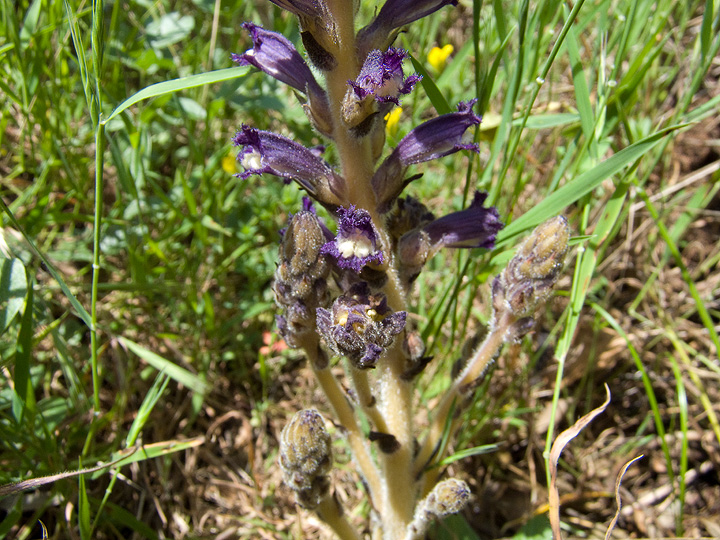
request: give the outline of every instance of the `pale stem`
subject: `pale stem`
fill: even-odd
[[[346,397],[337,380],[332,374],[329,367],[317,368],[317,358],[318,342],[316,337],[313,343],[304,344],[303,347],[316,378],[331,405],[337,419],[347,432],[347,438],[355,460],[367,484],[371,500],[378,501],[375,497],[381,493],[381,482],[377,467],[371,457],[367,442],[359,427],[351,405]]]
[[[412,473],[412,399],[411,386],[400,378],[404,370],[404,356],[400,346],[401,340],[397,339],[395,344],[379,362],[378,369],[380,392],[379,411],[385,419],[388,430],[400,443],[400,448],[391,454],[380,453],[383,473],[381,499],[372,498],[377,509],[381,512],[385,539],[399,539],[404,535],[407,524],[411,521],[415,502],[415,488]],[[371,185],[374,169],[370,137],[354,137],[343,123],[341,109],[343,99],[348,89],[347,81],[355,79],[359,73],[361,59],[357,59],[352,3],[347,0],[328,0],[327,5],[336,22],[338,46],[335,56],[337,66],[326,75],[327,90],[334,128],[333,137],[347,187],[348,202],[368,211],[379,234],[386,255],[390,257],[390,240],[384,229],[384,222],[377,212],[377,202]],[[390,307],[396,311],[405,309],[405,294],[394,267],[394,261],[387,260],[388,280],[385,291]],[[354,440],[348,433],[352,445]]]
[[[467,390],[490,364],[504,342],[506,333],[515,319],[509,312],[505,312],[497,323],[493,325],[485,339],[475,351],[460,374],[456,377],[451,386],[446,392],[436,412],[422,446],[415,460],[414,474],[419,477],[432,460],[439,460],[443,456],[437,455],[443,432],[454,404],[461,404],[466,394]],[[452,420],[450,434],[451,438],[459,422],[457,417]],[[422,494],[424,494],[434,487],[426,481]],[[437,477],[437,468],[428,471],[428,476]]]
[[[335,496],[328,493],[321,501],[315,510],[319,517],[327,524],[331,527],[340,540],[361,540],[361,536],[345,517],[343,510]]]
[[[412,408],[412,385],[402,379],[402,363],[391,359],[402,359],[401,341],[398,339],[378,364],[378,376],[382,394],[380,406],[388,425],[388,432],[395,436],[400,446],[395,452],[388,454],[379,452],[385,478],[385,504],[382,510],[385,529],[384,534],[386,539],[395,539],[402,538],[408,525],[412,520],[416,499],[416,490],[412,468],[414,446]]]
[[[357,398],[365,413],[372,422],[377,431],[383,433],[388,433],[388,427],[384,418],[377,409],[377,401],[371,390],[367,370],[361,370],[357,369],[351,365],[349,368],[352,381]]]

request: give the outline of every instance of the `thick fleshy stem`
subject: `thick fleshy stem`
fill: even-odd
[[[343,510],[334,494],[327,494],[320,502],[315,510],[318,515],[325,523],[331,527],[340,540],[361,540],[361,536],[350,522],[345,517]]]
[[[391,454],[379,453],[384,475],[382,496],[373,500],[383,515],[383,533],[386,538],[401,538],[413,516],[415,487],[412,475],[412,452],[413,444],[412,425],[412,401],[411,386],[400,378],[404,370],[403,354],[399,344],[400,340],[396,340],[396,344],[387,351],[377,370],[381,394],[378,408],[386,420],[388,429],[400,444],[400,448]],[[368,211],[377,230],[384,250],[388,253],[391,242],[383,227],[383,222],[376,209],[377,203],[370,183],[375,170],[370,137],[355,138],[343,125],[341,107],[347,88],[347,81],[356,79],[360,69],[356,53],[353,13],[347,2],[331,0],[326,4],[335,20],[339,39],[336,67],[325,74],[330,108],[334,127],[333,137],[346,181],[348,199],[353,204]],[[406,305],[405,292],[398,274],[390,263],[387,267],[388,281],[383,291],[387,297],[388,303],[394,311],[403,311]]]
[[[382,491],[379,473],[370,453],[366,439],[359,427],[353,410],[337,380],[331,372],[328,363],[324,357],[325,353],[320,348],[318,335],[311,335],[306,337],[301,345],[308,359],[313,372],[324,393],[328,399],[338,421],[347,432],[347,438],[354,457],[368,487],[370,498],[375,504],[381,499],[377,498]]]

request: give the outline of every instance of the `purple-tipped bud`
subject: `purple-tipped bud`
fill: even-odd
[[[471,110],[476,100],[458,104],[458,112],[445,114],[425,122],[414,129],[400,141],[396,148],[384,161],[373,176],[372,185],[380,209],[387,210],[406,184],[404,177],[408,166],[446,156],[461,150],[479,151],[478,145],[465,140],[466,131],[471,127],[480,123],[481,119]]]
[[[457,5],[457,0],[387,0],[372,23],[361,30],[358,35],[358,43],[361,54],[373,48],[385,49],[394,39],[396,35],[395,30],[433,13],[447,5]]]
[[[231,54],[232,60],[241,65],[252,65],[282,82],[303,93],[313,93],[317,95],[324,95],[324,92],[315,79],[309,67],[290,41],[279,33],[267,30],[250,22],[245,22],[241,26],[250,33],[253,43],[253,48],[242,54]]]
[[[339,267],[345,269],[351,269],[358,273],[368,264],[383,264],[383,253],[378,247],[378,238],[369,213],[362,209],[356,209],[354,205],[348,208],[339,208],[338,232],[335,239],[325,244],[321,249],[321,253],[329,255],[335,259]]]
[[[370,295],[367,283],[361,282],[354,285],[347,295],[341,296],[333,302],[332,310],[317,308],[317,324],[318,332],[325,340],[329,348],[338,355],[347,357],[351,364],[358,369],[367,369],[375,366],[387,347],[391,345],[396,335],[402,332],[405,326],[406,312],[392,312],[388,306],[385,297],[381,295]]]
[[[345,199],[345,189],[344,180],[333,171],[326,162],[309,149],[285,137],[271,132],[261,131],[244,125],[233,139],[234,145],[243,147],[237,158],[246,170],[238,176],[244,179],[254,174],[270,173],[283,178],[288,182],[294,180],[319,202],[333,207],[342,205]]]
[[[343,121],[351,128],[359,129],[359,135],[365,135],[369,130],[368,122],[391,104],[399,105],[399,96],[410,93],[421,77],[413,74],[405,79],[402,67],[402,62],[407,56],[407,52],[400,49],[391,48],[384,52],[375,49],[368,54],[359,75],[355,81],[348,81],[350,87],[343,101],[342,110]],[[384,105],[383,109],[378,104]]]
[[[331,439],[325,428],[324,419],[316,410],[306,409],[296,413],[282,431],[280,438],[280,452],[279,461],[283,474],[284,481],[296,493],[298,502],[303,508],[314,509],[320,502],[329,492],[329,483],[328,474],[332,466],[332,454]]]

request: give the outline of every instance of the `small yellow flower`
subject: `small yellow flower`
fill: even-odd
[[[427,57],[429,63],[437,72],[441,72],[446,67],[447,60],[454,50],[454,46],[447,44],[441,48],[439,47],[433,47]]]
[[[237,165],[236,155],[234,150],[230,150],[230,151],[222,160],[222,167],[225,172],[229,174],[233,174],[238,172]]]
[[[397,134],[399,126],[399,122],[403,109],[400,107],[395,107],[392,111],[386,114],[384,118],[386,122],[386,135],[389,137],[393,137]]]

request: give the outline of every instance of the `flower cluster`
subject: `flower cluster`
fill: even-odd
[[[458,103],[456,111],[433,118],[415,127],[390,150],[384,151],[387,121],[398,122],[391,110],[422,81],[418,74],[406,74],[403,65],[409,53],[392,45],[402,27],[458,1],[454,0],[386,0],[374,18],[356,32],[355,9],[346,3],[326,0],[270,0],[298,17],[305,56],[286,37],[248,22],[243,25],[253,45],[247,52],[231,56],[236,63],[255,67],[293,89],[313,127],[334,149],[339,161],[333,165],[322,158],[323,148],[309,148],[285,136],[243,125],[233,139],[244,179],[264,173],[279,177],[286,183],[296,182],[309,196],[301,211],[291,216],[283,235],[273,290],[281,314],[276,317],[280,334],[291,348],[303,350],[345,433],[372,502],[374,538],[422,538],[430,520],[461,510],[471,496],[467,484],[456,480],[437,482],[436,471],[425,466],[439,459],[437,425],[458,427],[446,418],[436,418],[424,442],[419,447],[414,427],[412,381],[432,359],[425,356],[425,346],[407,311],[414,281],[430,258],[443,248],[492,250],[503,224],[496,208],[485,206],[487,195],[477,191],[467,208],[436,218],[420,200],[402,193],[420,174],[410,172],[414,166],[461,151],[479,152],[471,136],[481,119],[473,110],[476,100]],[[348,524],[330,491],[330,441],[318,412],[301,411],[281,434],[280,464],[302,507],[315,510],[342,538],[360,538]],[[555,281],[565,252],[548,248],[549,239],[533,247],[497,282],[495,300],[508,314],[508,324],[527,319]],[[342,385],[330,370],[330,355],[345,360],[347,378]],[[331,218],[324,220],[317,215],[310,199],[325,208]],[[358,408],[370,424],[368,431],[362,429]],[[444,64],[453,47],[445,47],[442,58]],[[555,243],[568,242],[560,233]],[[372,443],[380,450],[373,457]],[[448,393],[457,397],[457,387]]]

